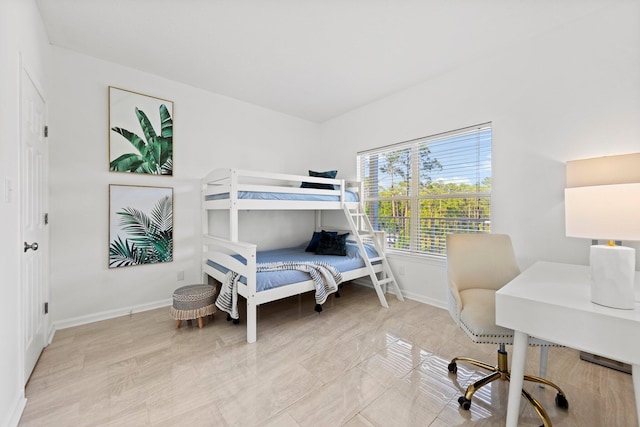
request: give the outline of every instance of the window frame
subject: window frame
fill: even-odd
[[[398,248],[387,246],[388,253],[439,259],[446,259],[446,248],[442,247],[439,252],[420,249],[427,228],[421,229],[420,225],[424,218],[420,216],[422,202],[426,200],[447,200],[464,198],[469,199],[476,199],[478,213],[482,213],[480,206],[482,200],[486,200],[488,217],[483,217],[474,223],[479,231],[475,231],[470,228],[458,230],[461,232],[490,232],[491,228],[492,208],[492,188],[493,166],[490,160],[487,176],[487,168],[482,168],[483,164],[479,157],[481,151],[491,159],[493,148],[493,132],[492,121],[481,124],[458,129],[372,149],[357,152],[357,176],[360,181],[365,181],[365,175],[363,170],[365,163],[364,157],[371,158],[375,155],[381,155],[411,149],[411,175],[409,180],[402,182],[408,182],[410,186],[404,195],[371,198],[367,190],[360,196],[367,212],[369,203],[392,201],[405,201],[408,205],[409,212],[408,217],[402,217],[409,221],[408,248]],[[478,158],[470,170],[476,174],[475,192],[464,192],[448,194],[420,194],[422,172],[420,168],[421,157],[420,152],[421,147],[428,147],[432,144],[467,135],[474,135],[481,136],[488,131],[488,149],[477,143]],[[479,179],[481,171],[489,178],[489,191],[478,191],[482,185]],[[379,180],[376,180],[378,188],[375,193],[380,189]],[[445,231],[441,238],[451,233]],[[374,228],[377,221],[372,221]],[[467,223],[472,223],[467,221],[473,218],[466,218]],[[475,149],[471,147],[469,154]],[[379,165],[376,174],[380,172]],[[442,217],[454,219],[456,217]],[[412,216],[412,212],[418,212]]]

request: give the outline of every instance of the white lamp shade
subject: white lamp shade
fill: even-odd
[[[566,235],[572,237],[579,237],[593,239],[620,240],[627,240],[636,241],[640,240],[640,183],[603,185],[583,187],[565,188],[565,205]]]
[[[629,183],[640,183],[640,153],[629,154],[577,160],[567,162],[566,175],[566,188],[602,185],[607,185]]]

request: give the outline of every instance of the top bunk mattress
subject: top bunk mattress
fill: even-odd
[[[277,200],[300,201],[340,201],[340,196],[336,194],[331,194],[327,195],[317,194],[290,193],[282,192],[270,192],[248,191],[238,191],[238,199],[263,200]],[[207,195],[204,200],[222,200],[230,198],[230,193],[219,193],[221,194]],[[345,190],[345,202],[358,202],[358,194],[352,191]]]
[[[358,247],[356,243],[346,242],[346,256],[324,255],[317,255],[313,252],[305,252],[306,244],[294,247],[263,251],[258,251],[256,255],[256,264],[285,261],[318,262],[324,262],[330,264],[342,273],[348,271],[354,270],[365,267],[365,263],[363,259],[360,255]],[[277,271],[261,272],[256,274],[256,288],[258,292],[304,281],[310,280],[310,275],[306,272],[294,270]],[[226,274],[229,270],[222,266],[208,259],[207,264]],[[374,247],[370,245],[364,245],[369,258],[377,257],[377,253]],[[240,278],[241,283],[246,283],[246,279],[244,276]],[[246,262],[240,256],[235,257],[241,261]],[[380,262],[378,261],[372,263],[375,264]]]

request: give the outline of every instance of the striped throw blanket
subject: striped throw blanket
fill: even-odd
[[[330,295],[338,290],[338,286],[342,281],[341,273],[334,267],[329,264],[321,262],[305,262],[288,261],[284,262],[277,262],[257,264],[257,273],[264,272],[288,270],[295,270],[307,272],[314,281],[316,290],[315,297],[317,304],[323,304]],[[219,294],[216,300],[215,304],[219,309],[228,313],[234,320],[239,318],[237,307],[237,283],[240,277],[240,275],[230,270],[226,275]]]

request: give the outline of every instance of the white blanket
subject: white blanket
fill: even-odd
[[[323,304],[326,300],[328,296],[338,290],[338,284],[342,282],[342,277],[339,271],[334,267],[329,264],[321,262],[303,262],[290,261],[286,262],[277,262],[257,264],[257,273],[262,272],[286,270],[295,270],[307,272],[314,281],[316,289],[315,296],[317,304]],[[228,313],[234,320],[239,318],[237,307],[237,283],[240,275],[230,270],[226,275],[219,294],[216,300],[215,304],[219,309]]]

